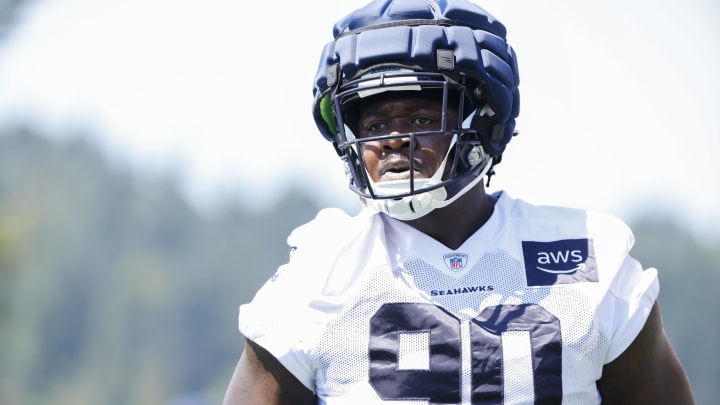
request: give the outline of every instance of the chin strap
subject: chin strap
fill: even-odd
[[[492,166],[492,158],[488,156],[488,161],[481,172],[471,181],[448,200],[445,186],[402,198],[394,199],[363,200],[364,204],[375,211],[384,213],[394,218],[405,221],[421,218],[437,208],[442,208],[451,204],[480,182]],[[373,185],[375,190],[389,191],[401,189],[409,191],[409,180],[400,180],[377,183]],[[417,189],[438,184],[444,171],[445,161],[431,179],[415,179],[415,188]]]
[[[377,212],[382,212],[394,218],[405,221],[420,218],[433,210],[436,203],[445,200],[447,193],[444,187],[440,187],[432,190],[413,195],[395,199],[364,200],[366,206]],[[386,183],[403,183],[402,187],[406,190],[409,185],[409,181],[403,180],[395,181],[379,183],[377,185],[384,189],[394,186]],[[426,185],[430,184],[429,179],[419,179],[415,181],[417,187],[420,188],[422,183]]]

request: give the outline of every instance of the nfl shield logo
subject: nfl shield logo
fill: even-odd
[[[451,254],[447,254],[443,256],[444,261],[448,268],[453,271],[458,271],[462,270],[465,266],[467,262],[468,255],[461,253],[455,253]]]

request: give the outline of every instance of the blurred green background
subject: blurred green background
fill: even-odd
[[[219,404],[244,342],[236,328],[237,305],[247,300],[287,257],[286,235],[292,228],[310,219],[320,207],[318,201],[298,190],[287,189],[286,195],[261,211],[234,202],[210,211],[200,211],[187,201],[173,177],[144,177],[110,161],[86,133],[72,133],[59,137],[27,122],[0,127],[0,405],[133,404],[196,405]],[[720,337],[720,297],[720,241],[696,234],[664,216],[650,215],[628,218],[638,240],[632,254],[647,266],[658,267],[662,285],[660,298],[669,335],[690,378],[699,404],[715,404],[720,396],[720,364],[716,347]],[[0,0],[0,40],[12,28],[13,16],[22,1]]]
[[[281,205],[264,212],[251,212],[235,207],[204,215],[192,210],[169,180],[142,181],[108,166],[96,149],[82,140],[59,142],[40,137],[24,129],[0,129],[0,404],[190,404],[219,403],[244,342],[236,327],[238,305],[247,300],[289,254],[284,240],[292,227],[311,218],[316,208],[300,195],[288,196]]]

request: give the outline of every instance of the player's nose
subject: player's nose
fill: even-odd
[[[406,148],[410,148],[413,142],[413,138],[410,134],[412,130],[406,120],[402,119],[394,119],[391,124],[390,133],[391,137],[387,139],[383,142],[383,150],[401,150]]]

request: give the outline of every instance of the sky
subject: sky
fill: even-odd
[[[326,204],[355,209],[359,204],[347,187],[342,167],[331,146],[318,133],[311,115],[312,85],[322,46],[332,39],[333,22],[366,2],[359,0],[268,1],[202,0],[35,0],[19,14],[18,23],[0,45],[0,126],[28,122],[56,138],[82,133],[96,141],[112,161],[145,176],[170,176],[177,178],[192,202],[207,209],[232,200],[259,208],[277,201],[288,187],[308,189]],[[651,0],[584,2],[573,0],[486,0],[478,2],[508,27],[508,40],[517,53],[520,67],[521,114],[517,122],[518,136],[511,141],[490,187],[536,203],[583,207],[613,213],[628,221],[648,214],[669,216],[702,233],[720,235],[720,181],[720,78],[720,25],[720,7],[715,0]]]

